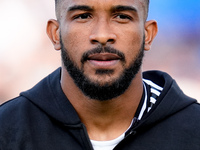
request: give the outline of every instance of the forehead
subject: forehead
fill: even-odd
[[[130,3],[135,4],[133,3],[137,4],[136,3],[142,4],[145,3],[146,0],[60,0],[61,4],[63,2],[65,4],[71,5],[79,3],[83,4],[87,4],[90,3],[90,4],[94,3],[100,5],[98,4],[103,5],[105,4],[106,5],[110,3],[117,3],[132,4]]]
[[[135,8],[138,12],[143,13],[145,12],[146,8],[146,1],[144,0],[61,0],[59,10],[60,8],[60,12],[66,11],[71,7],[78,5],[85,5],[89,6],[95,10],[109,10],[114,6],[120,5],[131,6]]]

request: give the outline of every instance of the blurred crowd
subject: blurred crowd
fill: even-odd
[[[54,50],[52,45],[46,34],[46,23],[48,19],[55,18],[54,9],[54,0],[41,0],[37,1],[33,0],[0,0],[0,16],[1,20],[0,27],[0,78],[0,104],[14,97],[18,96],[20,92],[29,89],[44,77],[61,65],[60,56],[60,52]],[[145,53],[145,57],[144,61],[143,70],[161,70],[170,74],[178,83],[184,92],[190,96],[200,100],[200,30],[200,20],[198,14],[200,14],[200,1],[192,0],[186,0],[181,2],[178,0],[152,0],[150,4],[150,10],[149,19],[153,19],[158,20],[159,32],[153,44],[151,51]]]

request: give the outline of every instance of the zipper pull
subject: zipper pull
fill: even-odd
[[[125,133],[125,137],[127,137],[129,135],[134,135],[138,132],[133,129],[137,126],[137,125],[139,121],[135,116],[132,121],[132,124],[129,130]]]

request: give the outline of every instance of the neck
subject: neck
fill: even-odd
[[[124,132],[125,132],[130,125],[132,120],[133,119],[138,106],[142,96],[143,90],[141,72],[136,75],[128,89],[125,92],[125,93],[111,100],[104,101],[92,100],[85,96],[75,84],[69,75],[66,70],[63,69],[62,73],[61,82],[62,89],[77,112],[81,120],[85,125],[87,129],[90,139],[95,140],[111,140],[118,137]]]

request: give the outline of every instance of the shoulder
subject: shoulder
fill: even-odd
[[[193,103],[179,110],[175,113],[173,115],[169,116],[165,123],[166,123],[168,127],[173,128],[174,128],[174,133],[176,128],[176,133],[182,133],[186,134],[186,133],[192,137],[198,137],[198,141],[199,140],[200,132],[199,128],[200,122],[200,104],[196,102],[197,103]]]
[[[17,97],[4,103],[1,105],[0,106],[0,126],[1,124],[0,128],[2,125],[2,124],[6,124],[8,122],[13,123],[18,120],[19,122],[19,118],[23,117],[26,113],[27,114],[31,109],[32,108],[36,107],[26,98],[22,96],[18,96],[20,97]]]
[[[0,106],[0,133],[5,131],[6,129],[13,128],[17,128],[19,129],[29,124],[31,124],[36,121],[37,122],[40,117],[46,117],[46,114],[36,105],[30,100],[27,98],[23,96],[19,96],[19,97],[13,99],[6,102],[1,105]]]
[[[196,103],[194,103],[189,106],[185,108],[185,112],[184,115],[192,120],[196,121],[194,122],[199,122],[200,124],[200,105],[197,101]]]
[[[23,105],[29,101],[25,98],[26,97],[20,96],[17,97],[7,101],[0,105],[0,114],[7,113],[16,109],[17,106],[17,108]]]
[[[36,106],[30,101],[26,98],[22,96],[13,99],[4,103],[5,104],[0,105],[0,149],[6,149],[4,148],[13,149],[15,146],[17,150],[18,146],[23,144],[21,143],[24,142],[30,142],[31,140],[32,134],[32,130],[35,125],[35,124],[39,122],[38,117],[40,111],[40,116],[43,114],[37,106]],[[27,144],[28,143],[24,144],[27,145]]]

